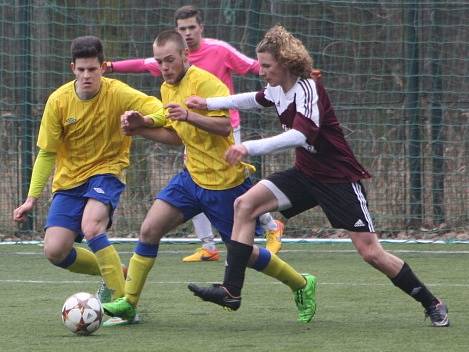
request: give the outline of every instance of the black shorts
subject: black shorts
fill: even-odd
[[[369,214],[365,190],[361,182],[345,183],[322,183],[308,178],[302,173],[295,168],[275,173],[265,179],[271,182],[282,192],[280,206],[279,210],[285,218],[290,218],[316,206],[320,206],[331,224],[335,228],[339,228],[354,232],[374,232],[374,228],[370,213]]]

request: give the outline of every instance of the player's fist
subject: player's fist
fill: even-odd
[[[233,145],[229,147],[227,151],[225,153],[225,159],[228,163],[232,165],[235,164],[240,161],[248,155],[248,151],[247,151],[246,147],[241,144],[236,144],[238,145]]]
[[[186,109],[177,104],[169,104],[164,107],[167,109],[167,117],[172,120],[181,121],[188,121],[189,113],[190,112]]]
[[[190,109],[207,110],[207,103],[206,99],[201,97],[195,96],[190,96],[186,101],[186,106]]]
[[[32,197],[28,197],[26,201],[20,206],[14,210],[13,215],[13,220],[17,222],[24,222],[26,219],[28,214],[33,208],[36,202],[36,199]]]
[[[144,118],[142,114],[136,111],[126,111],[121,116],[121,126],[122,130],[125,135],[133,135],[135,130],[141,127],[144,127],[145,123],[145,122]]]

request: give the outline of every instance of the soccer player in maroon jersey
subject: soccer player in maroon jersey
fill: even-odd
[[[236,164],[248,156],[263,155],[295,147],[295,162],[293,168],[275,173],[262,180],[235,201],[235,220],[227,257],[228,264],[223,284],[205,288],[190,284],[189,289],[204,300],[224,305],[224,301],[240,297],[249,256],[252,250],[255,220],[260,213],[279,210],[286,218],[290,218],[316,206],[320,206],[333,227],[347,230],[354,246],[365,261],[389,277],[393,284],[422,304],[433,325],[437,327],[449,325],[446,305],[432,294],[429,290],[416,276],[407,263],[383,249],[378,240],[368,208],[365,190],[360,180],[372,177],[356,159],[345,138],[326,91],[321,82],[310,78],[313,62],[302,42],[280,26],[274,26],[267,33],[256,49],[260,67],[260,75],[268,84],[262,91],[222,97],[203,99],[196,97],[190,97],[187,104],[193,108],[217,109],[222,108],[248,109],[252,108],[275,107],[285,132],[272,137],[248,141],[230,147],[225,154],[226,161]]]

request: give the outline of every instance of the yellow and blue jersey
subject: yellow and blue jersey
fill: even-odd
[[[168,121],[165,127],[173,128],[182,140],[186,148],[186,156],[185,165],[196,184],[203,188],[213,190],[222,190],[231,188],[242,184],[247,176],[244,164],[231,165],[225,161],[224,154],[228,147],[234,144],[233,133],[226,137],[208,132],[184,121]],[[186,108],[185,102],[190,96],[211,97],[230,95],[226,85],[213,75],[205,70],[191,66],[181,80],[175,85],[164,83],[161,87],[162,102],[166,104],[174,103]],[[216,118],[229,118],[228,110],[216,110],[212,111],[192,110],[201,115]]]
[[[80,99],[75,92],[74,81],[65,84],[52,93],[47,102],[42,119],[37,143],[38,147],[46,151],[56,153],[56,167],[52,187],[52,191],[77,187],[87,181],[90,177],[100,174],[114,174],[124,183],[125,177],[124,173],[129,164],[129,154],[131,142],[131,138],[122,134],[120,126],[120,117],[126,110],[135,110],[147,115],[157,112],[160,116],[160,124],[164,124],[164,111],[161,101],[132,88],[123,82],[114,79],[102,78],[100,90],[96,96],[87,100]]]

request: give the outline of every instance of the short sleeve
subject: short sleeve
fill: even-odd
[[[58,106],[58,101],[53,93],[49,98],[46,104],[42,118],[38,136],[37,146],[44,151],[56,153],[63,139],[63,125],[62,127],[60,112]]]

